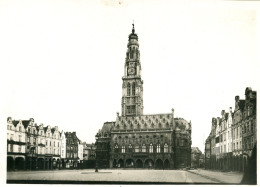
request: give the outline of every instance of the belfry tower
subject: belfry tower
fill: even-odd
[[[143,82],[141,78],[141,70],[140,53],[139,48],[138,37],[136,33],[135,32],[134,24],[133,23],[132,33],[129,35],[128,40],[126,56],[124,68],[124,75],[122,78],[123,82],[122,91],[122,116],[134,116],[143,115]]]

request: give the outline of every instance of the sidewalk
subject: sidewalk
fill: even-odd
[[[198,169],[196,170],[187,170],[187,172],[190,172],[201,176],[215,181],[217,182],[224,183],[239,184],[241,181],[243,177],[243,173],[241,172],[235,172],[229,171],[231,172],[223,172],[210,170]]]

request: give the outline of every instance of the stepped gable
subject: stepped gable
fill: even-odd
[[[115,125],[114,130],[123,130],[142,129],[168,129],[173,127],[173,117],[171,113],[166,113],[168,114],[162,114],[144,115],[128,117],[124,116],[119,116],[116,121]]]

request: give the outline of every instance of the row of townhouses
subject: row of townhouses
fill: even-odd
[[[213,118],[212,119],[211,131],[205,143],[205,167],[208,169],[225,170],[240,171],[244,171],[247,166],[248,160],[251,156],[254,148],[255,148],[257,139],[257,130],[256,103],[257,95],[255,91],[248,87],[245,91],[245,99],[240,99],[240,96],[235,96],[235,107],[233,111],[231,106],[228,112],[224,110],[221,111],[221,117]]]
[[[58,126],[53,127],[49,126],[43,126],[43,124],[37,125],[32,117],[28,120],[13,120],[10,116],[7,119],[7,170],[25,170],[48,169],[58,169],[73,168],[77,168],[81,167],[83,160],[83,144],[77,137],[75,132],[69,132],[59,131]]]

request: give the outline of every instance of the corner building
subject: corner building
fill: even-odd
[[[102,129],[97,133],[96,137],[97,151],[96,149],[97,158],[102,158],[102,162],[97,159],[98,166],[102,168],[108,166],[111,168],[145,168],[168,169],[190,167],[191,161],[191,123],[182,118],[174,118],[174,108],[170,113],[146,115],[143,114],[143,82],[141,76],[141,66],[138,38],[133,24],[132,32],[128,38],[127,50],[124,68],[123,84],[122,85],[121,116],[117,113],[116,121],[108,123],[113,125],[111,128],[103,128],[108,125],[105,123]],[[105,159],[102,153],[108,151],[109,153]],[[106,139],[105,146],[101,146],[104,144],[104,139]],[[102,163],[107,163],[106,166]]]

